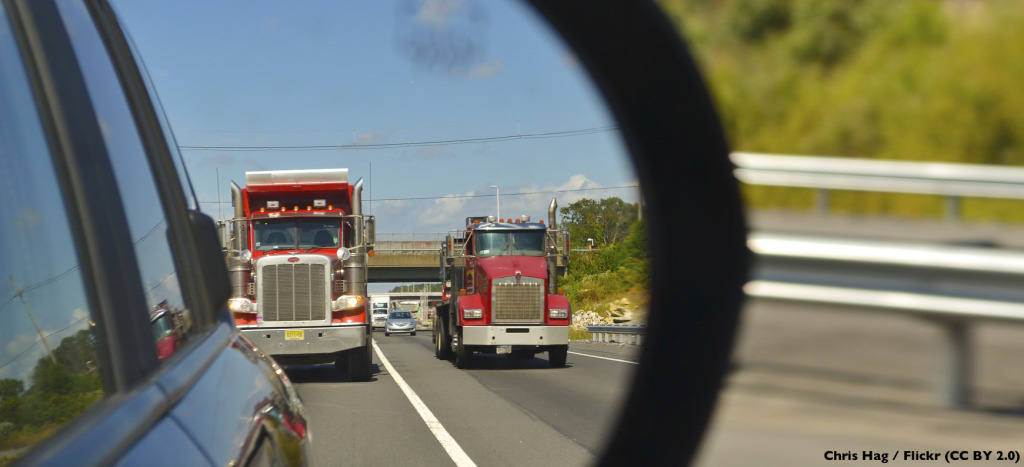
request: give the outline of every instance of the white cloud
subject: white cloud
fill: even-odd
[[[429,207],[419,213],[415,218],[417,224],[427,231],[446,231],[458,226],[458,219],[463,219],[467,216],[462,214],[466,211],[466,206],[468,201],[474,198],[441,198],[433,201]],[[466,194],[470,196],[475,193],[471,192]]]
[[[480,64],[469,70],[469,76],[475,78],[487,78],[499,72],[505,68],[505,66],[503,62],[499,60],[494,60],[493,62]]]
[[[12,337],[4,347],[4,352],[0,360],[0,365],[4,365],[0,370],[0,379],[13,378],[28,381],[32,370],[39,358],[43,357],[45,353],[44,347],[36,343],[38,337],[34,334],[19,334]]]
[[[483,185],[472,191],[446,196],[463,196],[456,198],[443,198],[428,200],[398,200],[373,202],[371,209],[377,220],[379,233],[440,233],[459,228],[467,216],[496,215],[498,207],[494,189]],[[617,188],[605,187],[582,174],[574,174],[561,183],[544,185],[530,184],[501,186],[500,211],[501,218],[517,218],[522,215],[528,215],[534,221],[544,220],[549,223],[548,210],[552,197],[556,198],[559,209],[565,208],[570,204],[584,198],[599,199],[615,196],[633,204],[638,198],[638,188]]]
[[[87,319],[91,317],[88,311],[81,308],[75,308],[72,312],[71,319],[70,317],[69,325],[73,325],[81,321],[82,322]]]
[[[371,130],[358,133],[354,136],[354,140],[352,145],[356,146],[363,145],[371,145],[375,144],[386,143],[390,141],[390,138],[394,131],[389,129],[384,131],[378,130]]]
[[[460,12],[463,8],[465,2],[458,0],[425,0],[414,18],[416,22],[427,24],[439,29],[443,29],[447,27],[452,18]]]
[[[31,207],[27,206],[19,210],[18,214],[14,221],[15,227],[19,230],[23,230],[27,234],[41,224],[44,217],[41,212]]]

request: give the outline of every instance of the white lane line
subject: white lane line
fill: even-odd
[[[590,357],[618,362],[624,363],[635,364],[639,364],[639,362],[628,361],[624,360],[605,357],[569,351],[568,353],[571,354]]]
[[[392,366],[378,346],[375,340],[372,340],[372,345],[380,360],[389,374],[395,381],[412,404],[427,426],[457,466],[475,467],[476,465],[455,440],[446,430],[425,404]]]

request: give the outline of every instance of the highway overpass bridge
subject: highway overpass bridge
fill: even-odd
[[[389,282],[440,282],[440,245],[446,234],[442,233],[377,233],[373,256],[368,259],[368,282],[374,283]]]

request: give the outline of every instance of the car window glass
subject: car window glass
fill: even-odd
[[[175,267],[174,256],[168,238],[168,222],[132,113],[121,88],[110,59],[103,48],[93,45],[101,42],[95,30],[87,28],[69,28],[69,33],[85,78],[109,153],[132,237],[148,309],[139,311],[148,313],[153,327],[157,353],[160,358],[168,357],[189,340],[197,331],[196,321],[185,301]],[[80,5],[69,2],[58,2],[65,18],[88,17],[88,12]],[[169,335],[159,331],[168,321],[173,330]]]
[[[0,196],[6,221],[0,224],[0,391],[0,465],[9,463],[28,447],[41,441],[105,396],[101,375],[105,369],[97,354],[98,343],[66,210],[29,86],[4,10],[0,9],[0,169]]]

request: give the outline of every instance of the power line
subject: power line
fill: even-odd
[[[507,135],[487,137],[428,141],[393,143],[350,144],[332,145],[291,145],[269,146],[196,146],[184,145],[178,147],[182,150],[197,151],[316,151],[335,150],[370,149],[383,149],[445,145],[457,145],[532,139],[559,138],[586,135],[617,130],[616,126],[600,127],[541,133]]]
[[[44,340],[40,339],[32,343],[26,348],[6,362],[0,365],[1,370],[20,358],[38,344]],[[61,329],[45,335],[44,339],[67,330],[86,320],[91,318],[87,316],[76,321]]]
[[[623,185],[621,186],[571,189],[551,190],[511,193],[503,193],[502,196],[516,196],[555,193],[579,192],[608,190],[632,188],[639,188],[639,185]],[[366,199],[365,202],[378,201],[398,201],[421,200],[457,199],[468,198],[476,198],[493,197],[493,194],[480,194],[478,195],[456,195],[423,197],[390,198],[372,199]],[[200,201],[201,204],[230,204],[230,202],[224,201]]]
[[[569,189],[559,190],[550,190],[529,192],[507,193],[503,193],[502,196],[515,196],[556,193],[591,191],[631,188],[638,188],[638,185],[625,185],[623,186],[592,188]],[[474,198],[491,197],[496,196],[491,194],[482,194],[478,195],[455,195],[436,197],[420,197],[398,198],[386,198],[371,200],[374,201],[394,201],[417,200],[455,199],[464,198]]]

